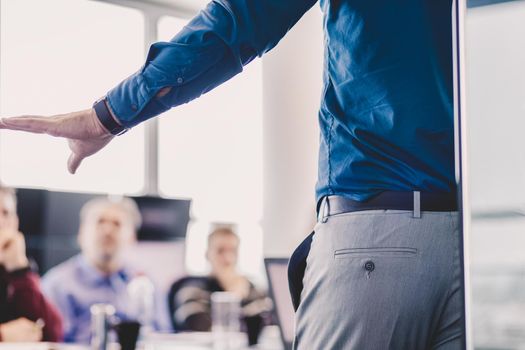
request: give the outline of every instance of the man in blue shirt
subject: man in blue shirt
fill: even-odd
[[[139,315],[129,289],[130,284],[137,273],[123,258],[123,254],[135,240],[135,231],[140,227],[141,217],[135,202],[127,197],[117,202],[104,198],[96,198],[85,204],[80,214],[80,224],[78,240],[81,248],[81,254],[75,256],[53,268],[45,275],[42,281],[44,293],[63,315],[64,337],[65,342],[89,343],[91,335],[91,319],[90,306],[99,303],[112,304],[115,308],[117,317],[123,320],[142,320],[143,315]],[[166,303],[152,299],[152,306],[158,308],[149,310],[149,319],[155,323],[143,326],[157,326],[161,323],[165,324],[167,319]]]
[[[451,0],[406,0],[400,1],[320,0],[324,15],[325,53],[323,98],[320,109],[321,144],[319,154],[319,175],[316,189],[319,217],[314,234],[301,246],[307,254],[299,255],[298,271],[292,274],[292,292],[297,307],[296,348],[383,349],[462,348],[462,315],[461,266],[459,250],[459,224],[455,201]],[[189,102],[241,72],[244,65],[273,48],[287,32],[316,1],[312,0],[214,0],[169,42],[153,44],[143,67],[113,89],[91,109],[50,118],[30,117],[2,119],[0,127],[67,137],[72,154],[68,162],[69,171],[74,173],[84,158],[95,153],[127,129],[180,104]]]

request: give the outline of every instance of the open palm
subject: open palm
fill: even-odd
[[[96,116],[94,109],[88,109],[86,110],[48,117],[40,116],[23,116],[0,119],[0,129],[18,130],[27,132],[48,134],[57,137],[67,138],[71,154],[68,160],[68,169],[70,173],[74,174],[80,165],[83,159],[94,154],[104,147],[115,137],[105,129]]]

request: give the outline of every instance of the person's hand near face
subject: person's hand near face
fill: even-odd
[[[6,270],[10,272],[27,267],[29,264],[25,250],[25,243],[24,236],[18,230],[18,217],[16,213],[16,205],[13,197],[0,192],[0,265],[3,265]]]
[[[28,267],[29,265],[25,250],[26,250],[24,237],[21,232],[5,229],[0,229],[0,264],[3,265],[7,272],[11,272]]]

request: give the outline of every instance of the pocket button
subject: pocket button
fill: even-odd
[[[365,262],[364,267],[366,271],[370,272],[374,271],[375,267],[375,266],[374,262],[369,260],[370,261]]]

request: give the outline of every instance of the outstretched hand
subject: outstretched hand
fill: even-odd
[[[42,133],[57,137],[62,137],[67,139],[71,153],[67,164],[69,172],[74,174],[84,158],[94,154],[107,145],[114,137],[100,122],[95,113],[94,108],[81,111],[48,117],[38,116],[25,116],[6,118],[0,119],[0,129],[19,130],[34,133]]]

